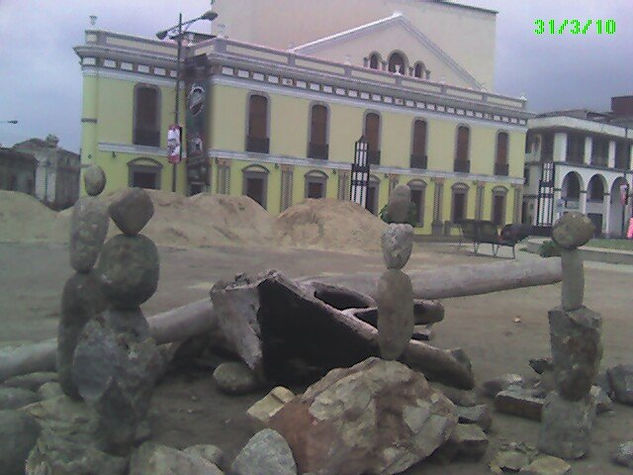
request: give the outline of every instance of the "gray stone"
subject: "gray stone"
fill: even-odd
[[[79,336],[85,325],[89,321],[97,314],[105,309],[106,303],[100,285],[92,272],[87,274],[74,274],[65,284],[62,295],[61,318],[58,327],[58,342],[56,358],[56,362],[60,385],[66,394],[78,400],[79,396],[71,374],[73,355]]]
[[[235,475],[297,475],[297,467],[291,450],[285,439],[277,431],[270,429],[264,429],[254,435],[236,457],[231,467],[231,473]]]
[[[583,307],[584,289],[584,272],[582,259],[580,253],[577,249],[561,249],[562,282],[561,287],[561,302],[562,308],[566,311],[573,311]]]
[[[159,255],[155,244],[148,238],[142,235],[136,236],[117,235],[106,242],[103,248],[99,262],[95,271],[102,285],[103,291],[112,307],[122,309],[134,309],[151,297],[156,290],[159,278]]]
[[[612,455],[612,460],[615,464],[627,467],[633,469],[633,441],[628,441],[618,445]]]
[[[413,329],[412,339],[420,341],[429,341],[433,339],[434,335],[432,328],[433,324],[426,324],[424,325],[414,325],[414,331]]]
[[[185,448],[183,451],[185,454],[192,455],[199,457],[210,462],[218,467],[218,468],[223,469],[226,462],[224,452],[218,447],[214,445],[206,444],[200,444]]]
[[[35,444],[40,432],[40,428],[35,419],[32,417],[19,411],[7,410],[0,410],[0,462],[1,472],[6,475],[23,475],[25,472],[25,461],[30,451]]]
[[[295,397],[294,393],[288,389],[282,386],[277,386],[270,391],[266,396],[251,406],[247,411],[248,416],[255,422],[255,425],[261,424],[267,426],[272,416],[276,413],[287,403]]]
[[[541,411],[545,400],[534,396],[532,391],[516,387],[512,387],[508,389],[500,392],[494,397],[495,409],[500,412],[517,416],[537,421],[541,419]]]
[[[0,387],[0,410],[17,409],[32,403],[39,401],[38,395],[34,392],[23,388],[5,387]]]
[[[132,236],[137,235],[149,221],[153,215],[154,211],[153,204],[149,195],[143,188],[129,188],[122,193],[120,197],[110,204],[109,209],[110,216],[117,226],[124,234]]]
[[[386,228],[381,237],[381,244],[384,262],[388,269],[401,269],[405,266],[409,259],[412,251],[414,231],[412,225],[406,224],[389,224]]]
[[[563,398],[574,401],[584,398],[589,391],[598,372],[602,355],[601,332],[602,321],[600,315],[585,307],[572,311],[565,311],[559,307],[548,311],[549,321],[552,357],[557,390]]]
[[[70,264],[77,272],[86,273],[90,271],[96,262],[106,237],[109,224],[109,219],[106,205],[93,196],[81,197],[74,205],[70,225]]]
[[[58,382],[48,382],[39,387],[37,393],[41,400],[53,398],[58,397],[64,393],[61,386]]]
[[[607,376],[608,374],[610,384],[614,394],[615,400],[621,403],[629,405],[633,405],[633,365],[617,365],[607,370]]]
[[[413,307],[413,293],[411,281],[408,275],[399,270],[390,269],[384,272],[379,279],[376,296],[378,315],[377,327],[378,331],[378,339],[381,355],[384,359],[394,360],[400,357],[408,345],[412,335],[414,326]]]
[[[488,431],[492,423],[492,417],[489,408],[485,403],[470,407],[457,406],[456,410],[459,422],[465,424],[477,424],[483,431]]]
[[[477,461],[481,459],[485,453],[488,447],[488,439],[480,427],[472,424],[457,424],[446,444],[448,449],[455,452],[455,458],[460,460]]]
[[[538,374],[542,374],[546,371],[553,371],[553,363],[551,357],[543,357],[541,358],[534,358],[529,360],[529,366]]]
[[[430,383],[433,388],[441,392],[452,402],[457,406],[472,407],[479,404],[478,398],[475,390],[463,390],[449,386],[447,386],[437,382]]]
[[[596,414],[600,414],[614,410],[613,409],[613,402],[600,386],[595,385],[591,386],[590,395],[594,404],[596,408]]]
[[[528,465],[530,461],[529,456],[525,453],[519,450],[500,450],[489,464],[493,473],[514,472],[519,472],[524,467]]]
[[[135,341],[140,342],[150,337],[150,329],[149,324],[141,309],[137,307],[133,309],[108,309],[102,314],[105,325],[116,333],[124,333]]]
[[[251,393],[259,388],[260,384],[254,372],[245,364],[241,362],[224,362],[219,365],[213,373],[213,377],[219,389],[226,393],[235,395]]]
[[[30,390],[35,392],[42,385],[49,382],[58,381],[58,374],[54,372],[36,372],[24,375],[16,376],[6,379],[2,384],[9,387],[17,387]]]
[[[567,475],[572,473],[571,466],[563,460],[559,458],[547,455],[540,455],[528,465],[522,468],[519,472],[525,475]]]
[[[130,474],[175,475],[173,474],[202,475],[219,475],[223,473],[216,465],[195,454],[188,453],[169,447],[150,442],[144,442],[133,454],[130,461]]]
[[[411,200],[411,190],[406,184],[398,184],[390,194],[387,209],[387,214],[391,223],[406,223],[408,219],[409,207]]]
[[[542,421],[539,434],[538,449],[544,453],[565,459],[576,459],[585,456],[589,451],[591,443],[591,431],[595,414],[595,408],[589,395],[578,401],[571,401],[563,399],[558,393],[552,392],[547,396],[542,412]]]
[[[595,229],[593,222],[584,214],[576,212],[570,212],[564,214],[554,225],[552,233],[552,238],[560,247],[568,249],[574,249],[587,243],[593,236]]]
[[[96,196],[100,194],[105,187],[106,183],[106,178],[105,173],[102,168],[96,165],[92,165],[83,171],[83,176],[85,189],[87,194],[91,196]]]
[[[292,450],[300,473],[399,473],[427,457],[448,440],[457,422],[454,405],[442,394],[434,390],[421,374],[396,361],[388,361],[371,357],[352,367],[332,370],[322,379],[308,388],[303,394],[290,401],[271,418],[270,426],[284,436]]]
[[[486,396],[494,398],[498,393],[507,389],[511,386],[522,386],[524,383],[523,377],[517,374],[507,373],[498,377],[485,381],[482,385],[482,393]]]
[[[606,369],[599,372],[594,381],[594,384],[600,387],[608,397],[614,401],[615,395],[611,386],[610,380]]]

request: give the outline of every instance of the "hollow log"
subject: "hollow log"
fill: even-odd
[[[440,299],[467,296],[525,287],[554,284],[561,281],[562,277],[561,262],[559,258],[549,258],[524,262],[516,261],[454,266],[449,268],[420,271],[409,269],[405,270],[411,279],[413,288],[414,298],[421,299]],[[375,273],[357,273],[322,277],[318,276],[301,277],[297,282],[308,285],[325,284],[347,288],[374,298],[379,275]]]

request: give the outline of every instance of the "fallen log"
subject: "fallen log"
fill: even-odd
[[[505,290],[534,286],[553,284],[562,281],[561,261],[558,257],[538,260],[533,260],[526,262],[501,262],[482,264],[453,266],[449,268],[420,271],[405,269],[406,273],[410,276],[413,288],[414,298],[421,299],[440,299],[476,295]],[[374,297],[379,276],[377,273],[356,273],[321,277],[317,276],[311,276],[300,278],[295,281],[307,285],[333,285],[346,288]]]

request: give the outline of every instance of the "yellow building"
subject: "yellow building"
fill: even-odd
[[[186,160],[174,167],[167,160],[167,130],[174,121],[177,47],[173,43],[95,30],[86,31],[85,44],[74,49],[81,59],[83,75],[82,164],[98,163],[108,175],[107,191],[131,185],[171,190],[175,170],[175,191],[188,194],[202,192],[249,195],[274,215],[310,196],[350,199],[350,177],[356,142],[363,135],[367,143],[371,170],[366,207],[377,214],[397,183],[410,184],[417,210],[418,234],[450,233],[451,224],[463,218],[491,219],[499,224],[520,222],[526,125],[526,101],[486,91],[493,78],[495,12],[445,2],[386,0],[303,2],[276,0],[286,17],[276,21],[253,0],[217,2],[216,38],[187,37],[182,52],[180,110],[186,138]],[[342,5],[343,11],[328,23],[328,12]],[[350,14],[362,4],[364,14]],[[291,38],[296,38],[292,45],[281,46]],[[281,21],[288,22],[288,28],[278,28]]]

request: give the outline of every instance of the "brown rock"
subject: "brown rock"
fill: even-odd
[[[545,399],[534,397],[530,391],[519,388],[512,388],[507,390],[499,392],[495,398],[495,409],[500,412],[518,416],[534,420],[541,420],[541,412]]]
[[[376,299],[378,306],[378,341],[380,348],[381,356],[386,359],[398,359],[407,347],[412,336],[414,327],[413,306],[413,293],[410,278],[403,271],[390,269],[382,274],[378,283]]]
[[[100,194],[103,190],[106,184],[106,177],[104,172],[102,168],[96,165],[92,165],[83,171],[83,175],[85,188],[87,194],[91,196],[95,196]]]
[[[130,235],[137,235],[149,221],[153,215],[154,211],[153,204],[149,195],[144,189],[138,188],[130,188],[123,193],[120,197],[109,206],[109,212],[112,219],[120,230],[125,234]]]
[[[587,243],[593,236],[595,229],[593,222],[584,214],[576,212],[571,212],[563,215],[553,227],[552,238],[560,247],[568,249],[573,249],[581,246]]]

